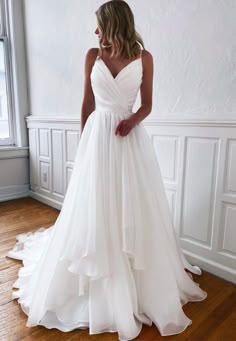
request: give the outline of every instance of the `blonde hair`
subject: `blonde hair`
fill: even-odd
[[[98,57],[101,57],[103,48],[106,40],[110,44],[112,49],[110,57],[119,56],[130,59],[128,58],[136,57],[140,52],[140,44],[144,48],[144,43],[140,35],[136,32],[135,28],[134,17],[132,11],[129,6],[125,1],[121,0],[113,0],[105,3],[100,6],[95,13],[96,14],[98,26],[101,32],[101,35],[99,41],[99,45],[100,47]]]

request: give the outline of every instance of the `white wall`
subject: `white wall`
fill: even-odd
[[[88,48],[92,46],[96,46],[96,41],[94,31],[96,29],[94,12],[96,8],[96,1],[91,0],[84,2],[76,0],[65,1],[57,0],[44,1],[30,0],[25,0],[25,20],[27,40],[27,45],[29,76],[29,85],[31,102],[30,111],[33,115],[80,115],[81,98],[83,89],[83,67],[85,54]]]
[[[236,7],[236,1],[204,0],[164,0],[158,1],[154,0],[145,3],[150,4],[141,18],[141,13],[143,1],[134,1],[139,24],[142,28],[148,47],[154,52],[156,69],[155,86],[155,99],[154,115],[167,117],[169,115],[176,118],[186,117],[191,118],[223,118],[236,116]]]
[[[150,117],[201,118],[236,118],[236,5],[235,1],[206,0],[202,1],[196,0],[150,0],[146,2],[142,0],[130,0],[129,3],[135,14],[137,30],[142,34],[147,48],[154,56],[155,69],[153,110]],[[25,20],[27,39],[27,46],[31,105],[30,110],[33,115],[73,115],[80,116],[80,112],[83,89],[83,67],[85,54],[88,48],[97,46],[97,38],[94,33],[96,21],[94,11],[103,1],[88,0],[84,1],[80,0],[25,0]]]

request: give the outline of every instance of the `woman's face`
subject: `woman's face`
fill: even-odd
[[[99,39],[100,39],[102,34],[101,35],[102,32],[100,28],[99,27],[98,22],[96,23],[97,27],[95,31],[95,34],[97,34]],[[105,38],[103,43],[108,44],[107,39],[106,40]]]

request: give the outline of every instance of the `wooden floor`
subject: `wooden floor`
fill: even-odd
[[[48,340],[52,341],[63,340],[75,340],[79,341],[96,340],[105,341],[118,340],[118,333],[104,333],[96,335],[89,335],[88,330],[76,330],[72,332],[62,332],[55,329],[48,330],[42,326],[31,327],[31,328],[25,326],[27,317],[21,309],[16,299],[11,301],[12,284],[16,280],[21,261],[11,259],[5,257],[6,253],[12,248],[15,243],[15,238],[16,234],[35,230],[42,226],[47,227],[54,223],[59,213],[59,211],[31,198],[25,198],[3,202],[0,202],[0,313],[0,341],[33,340]],[[201,302],[189,302],[182,308],[186,314],[194,322],[185,331],[180,334],[172,336],[161,337],[158,330],[154,324],[150,327],[144,325],[140,334],[135,340],[146,341],[165,339],[166,340],[183,340],[200,341],[205,340],[232,341],[236,341],[236,285],[212,275],[204,271],[202,276],[193,275],[194,280],[200,284],[201,288],[208,292],[208,296],[206,300]]]

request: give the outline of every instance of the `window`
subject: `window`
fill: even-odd
[[[13,121],[12,104],[12,86],[10,74],[10,53],[9,34],[8,5],[7,7],[8,1],[6,0],[0,0],[0,145],[13,145],[14,143]]]

